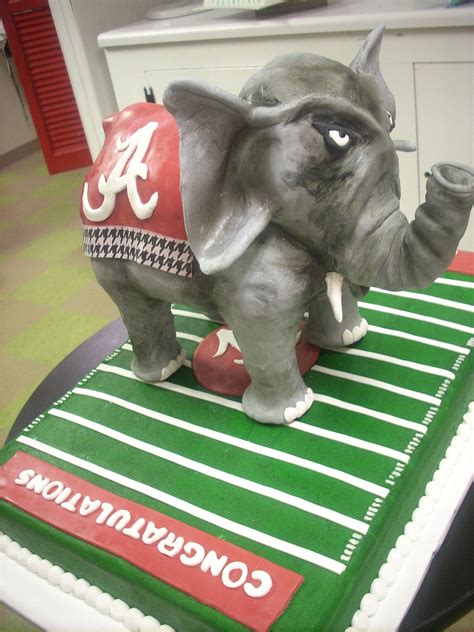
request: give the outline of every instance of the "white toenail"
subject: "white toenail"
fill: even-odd
[[[161,381],[165,380],[169,377],[183,364],[186,357],[186,351],[182,348],[180,348],[180,351],[177,357],[171,360],[170,361],[167,366],[162,369],[161,376]]]
[[[348,330],[345,330],[343,333],[343,343],[346,345],[352,344],[354,340],[352,332]]]
[[[306,411],[307,410],[305,401],[298,401],[295,406],[298,416],[299,416],[303,415]]]
[[[294,421],[297,417],[297,412],[296,408],[290,407],[289,407],[285,409],[284,414],[284,420],[288,423],[290,423]]]

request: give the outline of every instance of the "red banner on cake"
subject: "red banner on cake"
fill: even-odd
[[[474,275],[474,253],[467,251],[458,251],[455,256],[448,268],[449,271],[454,272],[464,273],[465,274]]]
[[[303,581],[303,577],[239,547],[163,514],[110,492],[74,475],[26,453],[18,452],[0,470],[0,497],[41,520],[61,530],[126,560],[137,567],[258,632],[266,631],[287,606],[295,591]]]

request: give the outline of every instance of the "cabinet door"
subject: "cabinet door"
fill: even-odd
[[[420,149],[419,158],[420,190],[425,191],[425,173],[429,172],[433,164],[444,161],[458,161],[472,166],[474,155],[473,120],[472,116],[474,95],[474,63],[437,63],[435,64],[415,64],[415,71],[418,137]],[[460,245],[460,249],[474,251],[474,221],[472,217],[468,229]]]

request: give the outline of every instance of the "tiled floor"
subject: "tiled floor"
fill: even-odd
[[[0,384],[0,446],[24,403],[35,388],[58,363],[63,358],[83,341],[117,316],[115,307],[95,281],[89,262],[82,252],[82,239],[78,212],[80,193],[84,170],[49,176],[41,153],[38,152],[0,171],[0,369],[2,376]]]

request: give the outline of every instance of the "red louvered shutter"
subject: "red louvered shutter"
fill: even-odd
[[[0,0],[0,16],[3,22],[11,51],[13,55],[49,172],[53,174],[89,165],[92,161],[53,20],[47,0]]]

